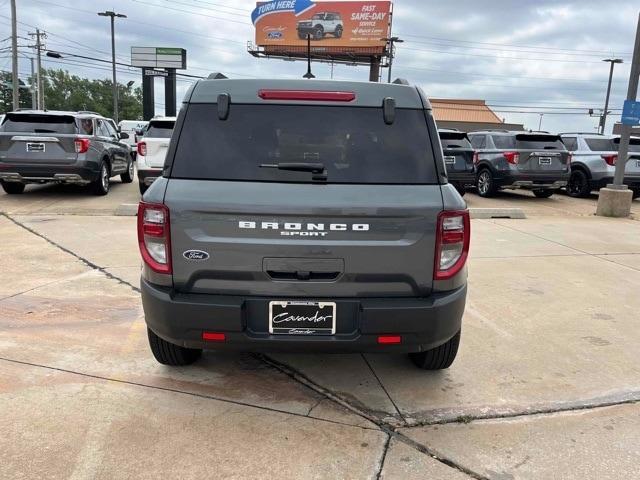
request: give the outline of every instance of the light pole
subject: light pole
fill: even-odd
[[[110,17],[111,35],[112,57],[112,70],[113,92],[113,118],[116,124],[118,123],[118,89],[116,77],[115,43],[114,24],[115,18],[127,18],[126,15],[117,13],[113,11],[105,11],[103,12],[98,12],[98,15],[101,16]]]
[[[539,113],[540,118],[539,121],[538,131],[542,130],[541,129],[542,121],[544,113]]]
[[[605,59],[602,61],[610,63],[610,70],[607,90],[604,109],[603,113],[601,117],[599,133],[603,134],[605,129],[606,121],[611,89],[614,66],[617,63],[623,63],[623,59],[616,58],[614,59]]]
[[[389,43],[389,54],[388,77],[388,83],[391,83],[392,66],[394,55],[394,43],[402,43],[405,41],[396,36],[392,36],[394,37],[380,39]]]

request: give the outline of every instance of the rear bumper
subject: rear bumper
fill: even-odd
[[[0,180],[10,182],[33,183],[43,183],[52,182],[63,183],[86,184],[96,180],[99,174],[98,169],[94,170],[90,167],[64,166],[55,166],[51,165],[41,166],[33,166],[5,165],[0,170]]]
[[[268,302],[277,298],[192,294],[176,294],[167,288],[153,285],[141,278],[142,299],[146,322],[149,328],[159,336],[172,343],[186,347],[221,350],[238,350],[260,352],[341,352],[345,353],[366,352],[415,352],[433,348],[446,342],[460,330],[466,299],[466,285],[450,292],[434,294],[427,298],[347,298],[333,299],[336,303],[337,334],[328,336],[273,335],[268,333]],[[402,343],[398,345],[379,345],[376,338],[382,334],[401,335]],[[201,340],[203,331],[225,332],[226,342],[206,342]]]
[[[509,175],[501,177],[497,181],[500,187],[506,189],[515,189],[519,188],[528,189],[559,189],[567,185],[569,178],[569,173],[564,174],[540,175]]]
[[[156,179],[162,175],[162,168],[154,169],[146,167],[142,168],[138,168],[137,173],[138,178],[140,183],[147,185],[151,185]]]

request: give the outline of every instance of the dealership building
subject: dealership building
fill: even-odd
[[[520,130],[524,130],[524,126],[520,124],[505,123],[500,117],[487,106],[485,100],[471,100],[443,99],[431,98],[430,100],[436,122],[439,128],[450,128],[468,132],[469,131],[485,129]]]

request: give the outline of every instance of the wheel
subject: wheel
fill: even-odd
[[[168,342],[159,337],[149,329],[147,329],[150,348],[156,360],[162,364],[172,366],[184,366],[192,364],[202,355],[202,349],[194,349],[182,347]]]
[[[301,32],[298,32],[298,36],[300,40],[306,40],[307,36],[307,35]]]
[[[149,187],[142,182],[139,182],[139,190],[141,195],[143,195],[147,190],[148,188]]]
[[[25,188],[25,184],[17,182],[6,182],[2,181],[1,183],[4,190],[7,194],[21,194],[23,193]]]
[[[454,337],[453,337],[445,343],[435,348],[422,352],[410,353],[409,357],[417,367],[426,370],[436,370],[445,369],[451,366],[456,357],[459,346],[461,333],[459,330]]]
[[[476,183],[478,194],[482,197],[489,197],[494,196],[497,190],[493,176],[490,170],[485,168],[480,171],[477,178]]]
[[[319,26],[316,26],[314,32],[313,37],[315,40],[319,40],[324,38],[324,30],[322,26],[321,25],[317,25]]]
[[[334,33],[335,38],[341,38],[343,31],[343,30],[341,26],[337,26]]]
[[[130,158],[127,165],[127,171],[121,175],[120,174],[122,183],[129,183],[133,182],[134,176],[134,163],[133,159]]]
[[[107,194],[109,192],[110,180],[109,167],[106,161],[103,160],[100,167],[100,172],[98,178],[90,184],[92,192],[96,195],[102,196]]]
[[[554,190],[548,189],[540,189],[538,190],[533,190],[534,195],[538,198],[547,198],[551,197],[554,193]]]
[[[571,173],[566,189],[568,195],[572,197],[587,197],[590,193],[591,189],[589,180],[586,173],[580,169],[574,169]]]

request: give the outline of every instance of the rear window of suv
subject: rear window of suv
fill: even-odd
[[[566,148],[560,137],[557,135],[542,135],[538,134],[534,135],[526,134],[519,134],[515,136],[516,142],[516,148],[528,150],[529,149],[552,149],[565,150]]]
[[[381,108],[290,105],[232,105],[227,120],[218,120],[217,104],[190,104],[186,113],[170,175],[174,178],[276,182],[312,182],[312,173],[260,167],[264,164],[293,163],[321,163],[327,171],[327,183],[380,184],[434,184],[438,182],[425,116],[423,110],[397,109],[394,124],[385,125]]]
[[[460,148],[471,149],[472,147],[470,142],[465,132],[439,132],[440,137],[442,146],[445,149],[456,148]]]
[[[155,121],[150,123],[147,129],[144,134],[145,137],[158,138],[170,138],[172,135],[173,129],[175,125],[175,121]]]
[[[75,117],[68,115],[25,114],[16,114],[8,113],[4,122],[0,128],[0,130],[8,132],[35,133],[75,134],[77,130]]]

